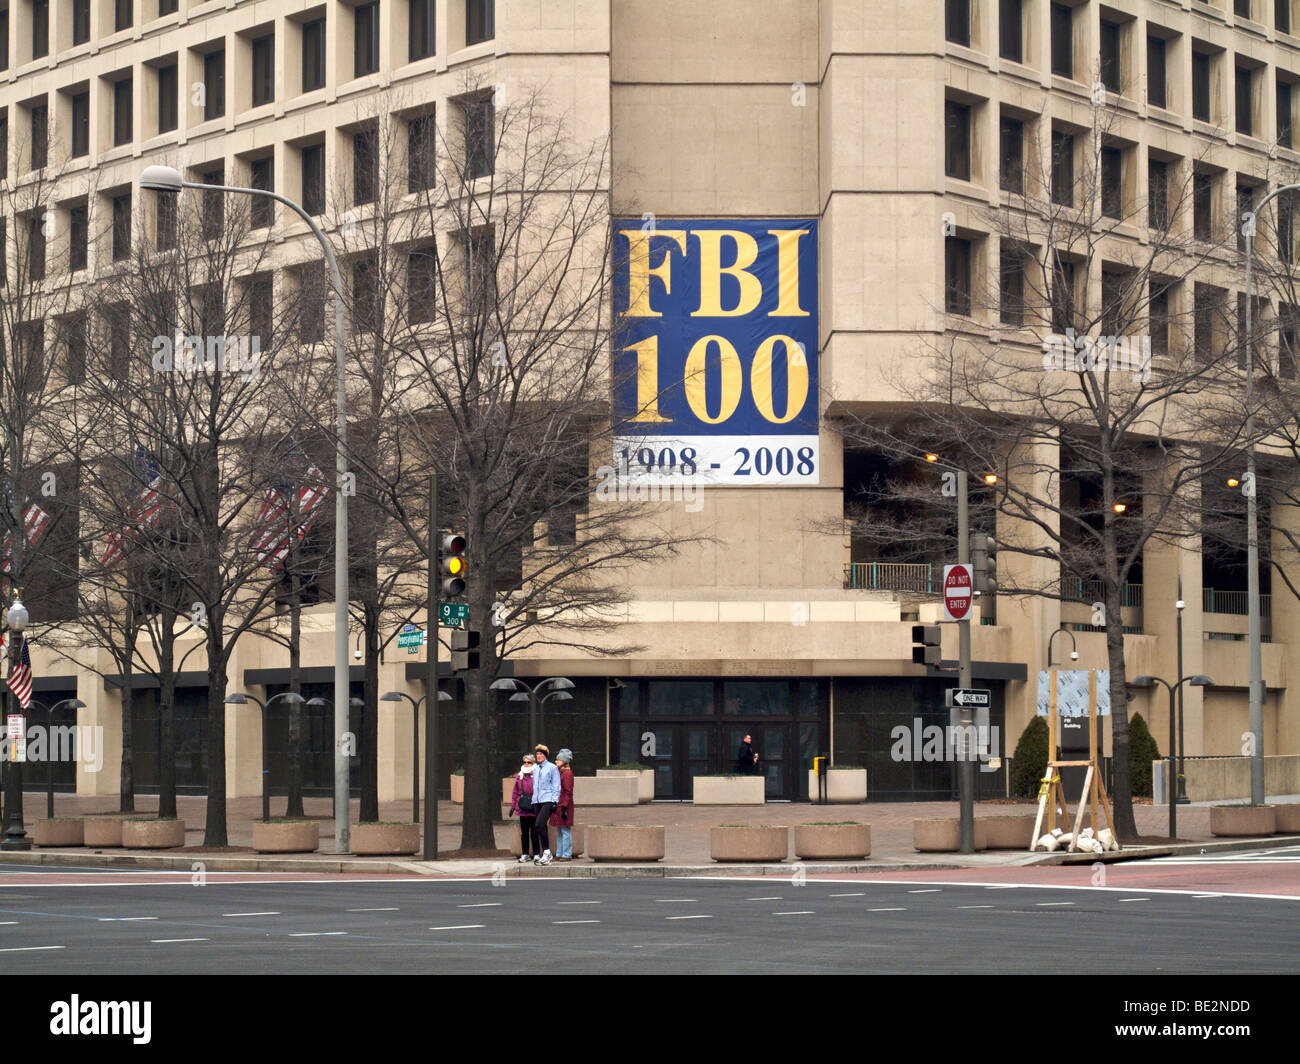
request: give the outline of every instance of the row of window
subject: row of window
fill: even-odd
[[[380,9],[379,0],[353,6],[354,32],[354,77],[359,77],[376,72],[379,64]],[[435,55],[436,0],[406,0],[408,22],[408,61],[412,62]],[[19,26],[19,41],[30,42],[30,54],[24,52],[21,62],[47,57],[50,51],[50,0],[21,0],[27,27]],[[324,82],[324,37],[325,17],[299,22],[303,36],[304,92],[317,88]],[[470,46],[495,38],[495,0],[464,0],[465,46]],[[91,35],[91,0],[62,0],[69,5],[69,36],[63,46],[72,47],[88,43]],[[112,0],[112,33],[130,29],[136,20],[135,0]],[[10,9],[0,10],[0,71],[9,68]],[[178,11],[178,0],[140,0],[145,7],[156,5],[156,18],[172,14]],[[311,71],[313,79],[319,67],[319,83],[308,78],[308,53],[310,48],[316,58]],[[272,79],[267,54],[263,71],[269,86]]]
[[[1153,356],[1169,354],[1172,327],[1177,321],[1174,311],[1189,284],[1192,291],[1193,350],[1212,360],[1230,335],[1245,336],[1246,293],[1236,293],[1236,323],[1229,320],[1230,290],[1206,283],[1157,278],[1148,280],[1146,293],[1131,292],[1136,274],[1131,268],[1116,263],[1103,266],[1101,277],[1099,334],[1115,337],[1125,333],[1124,311],[1145,296],[1147,328]],[[1085,263],[1062,252],[1052,255],[1050,268],[1040,263],[1031,247],[1004,239],[999,246],[997,274],[997,320],[1004,325],[1020,328],[1036,313],[1029,270],[1050,270],[1048,281],[1048,307],[1051,332],[1062,335],[1070,328],[1081,335],[1087,331],[1082,315],[1081,285],[1085,280]],[[980,237],[949,236],[945,244],[945,309],[948,314],[971,317]],[[1300,308],[1282,302],[1278,308],[1278,372],[1283,378],[1295,379],[1300,351]],[[1254,322],[1263,323],[1269,314],[1269,302],[1257,296],[1253,312]],[[1237,354],[1237,365],[1244,369],[1246,354],[1243,344]],[[1256,343],[1256,358],[1261,354]]]

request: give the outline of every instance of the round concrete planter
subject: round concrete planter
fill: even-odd
[[[980,817],[976,818],[977,832],[982,826],[985,836],[987,849],[1030,850],[1036,817],[1033,813],[1026,815],[1003,815]]]
[[[958,852],[960,848],[960,824],[959,818],[931,818],[913,819],[914,847],[918,852]],[[987,841],[985,825],[981,819],[975,819],[974,824],[974,851],[986,850]]]
[[[572,853],[574,857],[582,856],[585,846],[586,826],[575,824],[572,828],[572,838],[573,842]],[[510,849],[512,854],[517,857],[522,854],[522,850],[517,818],[510,818]],[[556,844],[558,828],[552,826],[549,830],[552,851],[554,854]]]
[[[315,852],[319,844],[319,825],[313,820],[284,820],[280,821],[253,821],[253,849],[260,853],[288,853]]]
[[[350,832],[351,853],[358,856],[381,855],[413,855],[420,849],[421,835],[421,825],[413,823],[368,823],[352,825]]]
[[[1289,803],[1275,806],[1275,832],[1279,834],[1300,834],[1300,803]]]
[[[663,826],[628,825],[614,826],[603,826],[591,825],[587,827],[586,838],[587,856],[596,861],[657,861],[663,859],[665,851]]]
[[[47,847],[81,847],[84,843],[83,818],[56,818],[38,820],[33,824],[32,841],[36,846]]]
[[[183,820],[135,819],[125,819],[121,821],[122,846],[127,849],[161,849],[181,847],[185,842],[185,826]]]
[[[1221,805],[1210,807],[1210,830],[1214,836],[1241,837],[1251,837],[1271,835],[1276,832],[1276,811],[1275,806]]]
[[[83,818],[83,838],[85,846],[103,848],[122,847],[123,816],[88,816]]]
[[[742,827],[715,827],[710,830],[710,853],[713,860],[721,862],[778,862],[787,859],[789,845],[788,828],[784,826],[746,826]]]
[[[807,824],[794,826],[794,846],[796,856],[803,859],[855,859],[869,857],[871,850],[871,829],[868,823],[848,824]]]
[[[464,800],[464,778],[463,774],[453,774],[450,778],[450,793],[452,802],[458,804],[463,804]]]

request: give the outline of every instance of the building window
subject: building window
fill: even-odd
[[[1051,6],[1051,68],[1054,75],[1072,79],[1074,75],[1073,42],[1073,13],[1070,7],[1054,2]]]
[[[464,252],[464,280],[467,296],[466,304],[469,313],[479,318],[492,317],[497,306],[497,253],[494,243],[494,235],[491,227],[483,226],[459,235]]]
[[[1279,80],[1276,85],[1277,140],[1279,145],[1290,148],[1293,144],[1292,139],[1292,88],[1290,83]]]
[[[494,0],[466,0],[466,46],[473,45],[495,38],[495,24]]]
[[[473,179],[494,173],[495,153],[495,115],[492,94],[484,94],[461,101],[464,124],[464,136],[467,179]]]
[[[411,324],[433,321],[436,304],[436,286],[437,268],[436,249],[431,246],[416,250],[408,256],[408,317]]]
[[[1295,202],[1294,193],[1282,193],[1277,198],[1277,252],[1279,260],[1288,264],[1294,261],[1294,212]]]
[[[270,192],[274,191],[274,159],[269,157],[253,160],[250,165],[250,182],[252,188]],[[252,196],[250,204],[250,226],[255,229],[268,228],[274,223],[274,201],[264,196]]]
[[[1168,210],[1168,164],[1160,160],[1148,159],[1148,228],[1162,230],[1167,228],[1169,223]]]
[[[969,316],[971,309],[971,241],[954,237],[947,237],[945,243],[945,309],[948,314]]]
[[[946,0],[946,39],[950,42],[964,46],[969,48],[971,42],[970,31],[970,5],[969,0]]]
[[[115,263],[129,258],[131,251],[131,196],[129,192],[112,197],[112,258]]]
[[[48,142],[48,106],[45,101],[30,107],[30,128],[31,132],[30,155],[30,169],[35,170],[43,167],[47,164]]]
[[[377,131],[374,126],[370,126],[355,134],[352,139],[353,155],[353,201],[356,206],[375,202],[378,186],[378,170]]]
[[[119,304],[108,309],[105,315],[109,340],[109,375],[112,380],[122,381],[127,378],[129,370],[130,342],[130,317],[129,308],[125,305]]]
[[[1234,13],[1237,17],[1249,19],[1251,16],[1251,0],[1234,0]]]
[[[224,199],[225,193],[212,190],[204,190],[202,194],[201,229],[203,240],[212,241],[220,239],[225,228]],[[215,167],[197,174],[200,183],[212,185],[224,185],[224,167]]]
[[[1293,305],[1281,304],[1280,309],[1281,326],[1279,336],[1279,376],[1284,379],[1295,379],[1297,375],[1297,354],[1300,343],[1300,309]]]
[[[1120,37],[1120,25],[1103,19],[1100,23],[1100,80],[1108,91],[1118,94],[1122,92]]]
[[[1213,202],[1214,176],[1206,173],[1195,173],[1193,180],[1193,224],[1194,238],[1210,242],[1213,234]]]
[[[252,85],[251,100],[254,107],[270,103],[274,98],[274,33],[269,33],[251,41],[252,59]]]
[[[133,135],[132,99],[133,101],[132,80],[130,76],[113,83],[113,114],[114,146],[122,146],[130,143]]]
[[[1028,256],[1023,247],[1004,244],[1000,250],[999,275],[999,316],[1002,324],[1019,327],[1024,325],[1025,298],[1025,273]]]
[[[1240,223],[1243,215],[1253,211],[1254,201],[1254,187],[1238,178],[1236,193],[1236,213],[1233,227],[1237,235],[1237,251],[1245,252],[1245,237]]]
[[[44,218],[44,212],[39,209],[27,217],[27,234],[28,276],[32,282],[42,281],[46,274],[46,240]]]
[[[1210,56],[1203,52],[1192,52],[1192,79],[1193,113],[1194,119],[1206,122],[1211,122],[1210,67]]]
[[[1170,299],[1169,286],[1153,279],[1149,284],[1150,299],[1149,306],[1149,330],[1151,338],[1152,355],[1167,355],[1169,348],[1170,309]]]
[[[1209,361],[1212,357],[1215,333],[1215,320],[1219,307],[1219,300],[1222,290],[1206,284],[1196,283],[1194,287],[1193,307],[1194,329],[1194,348],[1196,357],[1204,361]]]
[[[1000,121],[1000,187],[1004,190],[1017,193],[1024,193],[1024,124],[1019,120],[1003,116]]]
[[[116,32],[131,28],[133,24],[133,0],[114,0],[114,26]]]
[[[326,281],[324,262],[317,262],[298,270],[299,288],[297,330],[299,343],[308,344],[323,342],[325,333],[325,297],[329,286]]]
[[[1291,33],[1291,17],[1290,4],[1291,0],[1275,0],[1275,27],[1278,32],[1289,34]]]
[[[1074,137],[1068,134],[1052,132],[1051,185],[1052,202],[1060,205],[1070,207],[1074,206]]]
[[[354,77],[361,77],[377,72],[379,65],[379,27],[378,23],[379,5],[376,1],[358,6],[354,10]]]
[[[325,187],[325,149],[323,144],[306,146],[301,150],[302,190],[302,206],[309,215],[320,215],[324,213]]]
[[[373,256],[366,256],[354,262],[352,273],[353,313],[352,324],[355,333],[367,333],[376,331],[378,320],[379,296],[377,264]]]
[[[157,109],[158,131],[162,133],[178,129],[178,64],[173,63],[157,68],[157,84],[158,98]]]
[[[60,338],[63,344],[65,361],[65,378],[68,384],[74,386],[83,384],[85,380],[86,348],[86,316],[83,312],[65,317],[60,323]]]
[[[73,0],[72,7],[72,42],[74,46],[86,43],[90,40],[90,0]]]
[[[8,107],[0,107],[0,183],[8,180]],[[3,259],[3,254],[0,254],[0,259]]]
[[[32,12],[32,54],[34,59],[46,57],[49,51],[49,7],[48,0],[32,0],[31,8]]]
[[[970,113],[969,107],[950,100],[945,102],[945,172],[948,177],[969,181],[971,176]]]
[[[89,91],[75,93],[71,98],[71,153],[74,158],[89,155],[89,123],[90,101]]]
[[[435,19],[436,9],[435,0],[409,0],[409,46],[408,59],[412,62],[432,56],[435,52]]]
[[[435,182],[435,161],[436,129],[433,114],[415,116],[408,124],[408,192],[415,192],[432,188]]]
[[[177,246],[178,196],[174,193],[158,191],[155,195],[156,217],[156,237],[155,246],[158,251],[170,250]]]
[[[1147,71],[1148,105],[1163,109],[1167,108],[1166,55],[1166,43],[1164,39],[1153,36],[1147,36]]]
[[[225,116],[225,86],[224,82],[225,64],[225,49],[221,48],[203,55],[204,121]]]
[[[1248,68],[1236,67],[1235,72],[1236,132],[1252,136],[1253,131],[1252,114],[1252,73]]]
[[[1104,216],[1116,219],[1122,218],[1122,151],[1117,148],[1103,147],[1101,151],[1101,209]]]
[[[69,271],[76,272],[86,269],[88,262],[88,209],[85,203],[70,206],[69,213],[70,232],[69,255]]]
[[[273,283],[270,274],[259,274],[250,280],[247,291],[249,308],[250,336],[258,342],[258,351],[267,352],[273,344]]]
[[[1023,63],[1023,33],[1021,0],[999,0],[999,53],[1001,57],[1019,63]]]
[[[1076,268],[1075,264],[1056,255],[1051,288],[1052,329],[1054,333],[1063,333],[1075,325],[1075,288]]]
[[[306,93],[323,87],[325,83],[325,18],[319,18],[302,24],[302,91]]]
[[[179,0],[158,0],[158,13],[159,17],[178,12]]]

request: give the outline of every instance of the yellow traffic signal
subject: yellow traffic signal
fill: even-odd
[[[467,571],[467,561],[464,555],[467,545],[467,541],[464,535],[445,530],[441,535],[439,545],[439,568],[442,579],[442,591],[446,597],[457,597],[465,594],[466,586],[464,578]]]

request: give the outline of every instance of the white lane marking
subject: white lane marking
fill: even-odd
[[[352,908],[344,910],[347,912],[366,912],[389,911],[399,911],[399,907],[380,907],[376,908]]]
[[[1195,894],[1191,897],[1198,898],[1216,898],[1221,896],[1219,894],[1211,893],[1204,893],[1200,894]]]
[[[328,936],[347,935],[349,932],[339,931],[331,932],[315,932],[289,933],[289,937],[311,937]]]
[[[478,924],[474,925],[446,925],[427,928],[432,931],[451,930],[483,928],[487,925]]]
[[[902,911],[906,911],[906,908],[874,908],[867,910],[870,912],[879,912]]]
[[[664,919],[669,920],[682,920],[705,919],[709,919],[713,918],[712,915],[681,915],[679,916],[671,916]]]
[[[768,897],[760,897],[746,899],[749,901],[761,901],[782,900],[782,896],[772,896]]]
[[[654,899],[656,903],[693,903],[697,901],[697,899],[689,898],[670,898],[668,899]]]
[[[180,938],[176,939],[169,939],[149,940],[155,944],[177,943],[198,942],[209,941],[209,938]]]
[[[65,946],[59,945],[53,945],[51,946],[20,947],[0,949],[0,953],[7,952],[37,951],[42,950],[53,950],[66,948]]]
[[[787,911],[783,912],[775,912],[770,915],[776,916],[797,915],[812,915],[816,913],[813,911]]]
[[[602,904],[602,902],[598,900],[582,900],[578,901],[562,901],[555,903],[558,905],[585,905]]]
[[[552,921],[552,924],[556,925],[579,924],[591,924],[600,923],[600,920],[592,919],[585,920],[574,920]]]
[[[865,896],[865,892],[856,892],[854,893],[836,893],[828,895],[830,897],[860,897]]]
[[[914,894],[938,892],[942,892],[941,888],[932,888],[928,889],[923,889],[909,890],[908,893]]]
[[[241,917],[256,916],[281,915],[280,911],[267,911],[265,912],[250,912],[226,913],[220,914],[224,917]]]
[[[1139,897],[1135,898],[1127,898],[1119,899],[1120,903],[1135,902],[1147,902],[1151,899],[1143,897]]]
[[[460,904],[456,907],[465,908],[488,907],[499,907],[504,903],[467,903],[465,904]]]
[[[990,904],[983,904],[979,905],[969,905],[957,906],[958,909],[985,909],[994,908],[994,906]]]
[[[6,926],[17,925],[19,921],[0,921],[0,925]]]
[[[1067,901],[1068,902],[1044,902],[1034,903],[1039,907],[1070,906],[1074,905],[1076,903]]]

